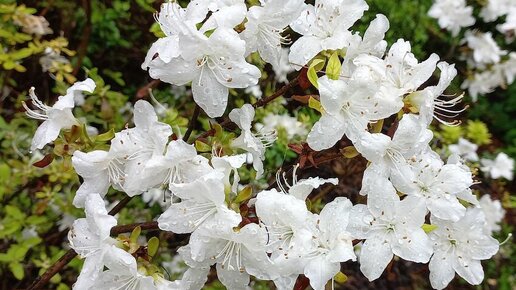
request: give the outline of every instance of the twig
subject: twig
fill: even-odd
[[[189,122],[187,131],[183,137],[183,141],[187,142],[191,135],[193,131],[198,118],[200,114],[201,109],[199,105],[196,105],[195,108],[193,115]]]
[[[157,230],[159,229],[157,221],[151,221],[153,222],[148,222],[138,223],[126,225],[116,226],[111,229],[111,235],[114,236],[124,233],[128,233],[133,231],[136,227],[140,227],[143,230]]]
[[[72,73],[76,77],[81,68],[84,58],[86,55],[90,38],[92,31],[92,19],[91,21],[92,16],[91,1],[89,0],[82,0],[82,5],[86,15],[86,22],[84,30],[81,37],[81,41],[77,50],[78,54],[77,55],[77,63]]]
[[[299,75],[289,83],[285,85],[277,91],[271,95],[267,97],[261,99],[252,105],[255,109],[266,105],[279,97],[283,95],[289,90],[295,87],[299,84]],[[211,136],[215,133],[215,129],[211,129],[207,131],[198,136],[195,140],[202,139]],[[226,120],[218,124],[221,125],[219,126],[225,127],[233,123],[233,122],[229,120]]]
[[[35,279],[31,285],[25,289],[30,290],[38,290],[43,289],[44,286],[47,285],[51,278],[55,275],[61,270],[72,260],[78,255],[73,249],[70,249],[54,264],[42,275]],[[114,215],[121,211],[129,202],[133,197],[126,197],[120,201],[109,213],[110,215]]]

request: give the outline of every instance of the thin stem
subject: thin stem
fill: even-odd
[[[255,109],[261,107],[262,107],[273,101],[279,97],[285,94],[286,92],[295,87],[299,84],[299,75],[289,83],[285,85],[277,91],[271,95],[267,97],[261,99],[252,105]],[[198,136],[195,140],[206,138],[215,134],[215,129],[211,129],[207,131]],[[229,126],[234,123],[230,120],[226,120],[218,124],[221,125],[219,126],[225,127]]]
[[[196,105],[195,108],[193,115],[189,122],[187,131],[183,137],[183,141],[187,142],[191,135],[197,122],[197,120],[200,114],[201,109],[199,105]]]
[[[43,289],[44,286],[47,285],[51,278],[57,274],[60,271],[71,261],[78,255],[73,249],[70,249],[54,264],[42,275],[35,279],[31,285],[25,289],[30,290],[38,290]],[[109,213],[110,215],[114,215],[118,213],[128,204],[132,197],[126,197],[120,201]],[[116,227],[112,228],[115,229]]]

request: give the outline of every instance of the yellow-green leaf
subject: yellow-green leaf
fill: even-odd
[[[340,74],[342,66],[337,50],[331,56],[328,62],[328,64],[326,70],[326,74],[330,79],[335,80],[339,79]]]
[[[348,278],[348,276],[341,272],[338,272],[334,277],[334,278],[336,282],[341,284],[347,282]]]
[[[424,224],[422,227],[422,229],[426,232],[424,233],[429,233],[438,228],[436,227],[438,226],[429,224]]]
[[[325,60],[316,58],[316,59],[313,60],[310,65],[307,74],[307,76],[309,80],[314,87],[318,88],[318,78],[317,71],[319,71],[324,66],[325,62]]]
[[[251,187],[249,186],[248,186],[238,193],[234,201],[234,203],[240,204],[241,203],[248,200],[252,197],[253,192]]]
[[[341,148],[341,152],[344,156],[345,157],[350,159],[355,157],[359,155],[360,154],[356,149],[354,146],[348,146],[342,149]]]
[[[24,270],[22,265],[18,262],[13,262],[9,263],[9,268],[13,274],[16,279],[21,280],[24,278]]]
[[[323,113],[324,111],[324,110],[320,102],[311,96],[309,99],[308,103],[309,107],[318,111],[318,112]]]
[[[210,145],[198,140],[196,140],[195,143],[195,147],[198,152],[211,152],[211,147]]]
[[[148,254],[150,257],[154,257],[158,250],[159,246],[159,239],[156,237],[151,237],[153,238],[149,239],[147,249]]]

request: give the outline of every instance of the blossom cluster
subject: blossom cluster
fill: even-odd
[[[287,63],[298,69],[313,71],[318,56],[333,51],[324,74],[316,74],[311,80],[317,88],[320,117],[308,134],[306,141],[311,149],[322,152],[345,140],[370,163],[364,173],[360,194],[367,197],[367,204],[353,204],[348,198],[338,197],[316,212],[307,205],[307,198],[316,188],[346,182],[335,178],[312,177],[298,180],[294,166],[292,181],[278,173],[276,180],[277,188],[266,189],[240,183],[240,170],[250,161],[258,179],[265,175],[263,162],[267,148],[275,142],[276,134],[266,117],[263,125],[254,127],[255,109],[250,103],[232,110],[228,115],[241,134],[231,141],[231,155],[214,145],[211,152],[198,152],[195,146],[178,138],[170,125],[160,121],[154,108],[148,101],[140,100],[134,105],[134,126],[115,133],[107,150],[75,151],[72,158],[73,168],[83,178],[72,204],[84,209],[86,217],[75,221],[69,233],[70,246],[86,261],[73,289],[202,289],[212,266],[216,268],[218,279],[229,289],[247,289],[251,277],[273,281],[278,289],[293,289],[299,275],[305,274],[313,289],[320,290],[341,271],[341,262],[358,261],[363,274],[371,281],[380,277],[394,256],[416,263],[429,263],[431,285],[438,290],[446,287],[457,274],[471,284],[479,284],[485,278],[481,262],[498,253],[499,242],[491,236],[502,217],[489,213],[496,203],[485,197],[479,200],[470,188],[474,183],[473,174],[457,154],[445,161],[429,146],[434,134],[427,128],[434,119],[450,125],[462,95],[449,99],[443,94],[457,73],[454,65],[441,61],[436,54],[421,62],[411,53],[410,42],[400,39],[389,47],[384,38],[390,24],[384,15],[377,15],[363,35],[350,30],[369,7],[364,0],[316,0],[314,5],[298,0],[261,0],[259,5],[248,8],[243,0],[193,0],[184,8],[175,2],[164,3],[156,18],[166,36],[153,44],[142,66],[152,77],[177,86],[191,84],[194,101],[210,117],[221,117],[227,108],[229,89],[247,89],[259,83],[261,71],[245,57],[257,53],[278,72],[285,72],[285,48],[291,41],[285,34],[289,27],[301,37],[290,46]],[[163,191],[172,201],[157,219],[160,230],[190,235],[189,243],[176,251],[189,267],[180,280],[170,281],[149,261],[137,256],[127,241],[112,238],[110,232],[117,223],[116,218],[108,215],[104,199],[110,188],[136,196],[155,190]],[[44,121],[34,136],[33,151],[57,139],[60,131],[81,125],[71,111],[84,92],[93,92],[96,84],[88,79],[74,85],[51,107],[42,103],[31,89],[32,102],[40,111],[26,108],[29,116]],[[438,69],[440,75],[436,85],[423,87]],[[386,122],[393,122],[390,130],[381,130]],[[305,134],[301,131],[290,131],[290,136]]]
[[[462,84],[462,89],[468,89],[470,95],[475,101],[478,96],[493,92],[497,87],[506,87],[514,82],[516,75],[516,52],[501,49],[494,37],[499,33],[505,36],[505,44],[509,45],[514,41],[516,33],[516,2],[504,0],[491,0],[485,1],[476,20],[473,6],[468,6],[465,0],[436,0],[428,12],[429,16],[437,19],[440,27],[451,32],[453,37],[458,37],[462,29],[471,27],[477,22],[491,23],[505,17],[504,22],[496,25],[496,30],[484,32],[473,29],[469,29],[464,32],[461,43],[468,47],[464,56],[468,63],[468,68],[473,75]]]

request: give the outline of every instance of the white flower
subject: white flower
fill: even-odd
[[[499,250],[499,242],[485,233],[482,226],[485,222],[484,216],[481,210],[477,208],[469,208],[463,218],[457,222],[445,221],[431,216],[431,223],[438,227],[429,234],[434,244],[434,254],[431,259],[429,264],[430,276],[430,281],[433,288],[438,289],[444,289],[454,277],[455,271],[470,284],[477,285],[481,283],[484,277],[484,273],[480,261],[491,258]]]
[[[73,202],[75,206],[82,207],[86,196],[90,194],[99,194],[104,197],[111,184],[115,189],[123,191],[132,196],[143,192],[156,185],[154,180],[141,171],[157,156],[162,156],[164,150],[172,131],[169,125],[159,122],[152,106],[147,101],[138,101],[135,106],[134,117],[135,127],[127,129],[115,134],[115,138],[111,142],[109,151],[98,150],[86,153],[79,151],[75,151],[72,158],[72,162],[75,170],[84,180],[77,192]]]
[[[397,129],[392,139],[386,135],[377,133],[373,134],[367,133],[363,134],[359,140],[354,144],[358,152],[372,163],[366,170],[364,174],[364,180],[370,174],[373,176],[379,175],[388,178],[395,175],[402,178],[407,175],[410,169],[407,160],[415,156],[428,149],[428,144],[434,134],[426,128],[426,124],[422,123],[419,116],[411,114],[406,114],[401,120]],[[363,183],[361,194],[367,194],[366,183]]]
[[[211,163],[214,169],[221,171],[224,175],[223,183],[226,189],[230,188],[232,193],[237,193],[240,177],[238,173],[238,169],[242,167],[247,160],[246,154],[237,154],[239,155],[227,156],[223,156],[219,157],[214,155],[211,160]],[[230,180],[232,177],[232,183]]]
[[[454,154],[458,155],[466,160],[475,162],[478,161],[478,154],[477,156],[478,145],[475,144],[463,138],[460,138],[457,144],[453,144],[448,146],[449,151],[453,154]]]
[[[291,195],[295,197],[300,200],[305,201],[308,196],[313,190],[318,188],[322,185],[330,183],[329,184],[338,185],[338,179],[336,178],[325,179],[318,177],[310,177],[306,179],[301,180],[297,181],[297,170],[299,167],[299,165],[295,165],[293,169],[293,177],[292,184],[289,184],[286,178],[285,173],[281,177],[279,170],[276,174],[276,180],[277,184],[281,191],[285,194]]]
[[[510,0],[489,0],[486,4],[481,10],[480,15],[484,20],[486,22],[491,22],[504,15],[509,11],[511,6],[515,4]]]
[[[41,36],[54,33],[49,26],[49,22],[42,16],[38,16],[25,13],[19,13],[17,10],[14,16],[14,22],[15,24],[23,27],[23,31],[29,34],[33,34],[37,36]]]
[[[95,83],[90,79],[86,79],[85,81],[76,83],[67,90],[66,95],[59,97],[57,102],[51,107],[42,103],[35,94],[35,89],[31,88],[29,92],[33,105],[42,112],[35,111],[31,109],[23,102],[23,106],[26,110],[26,114],[30,117],[35,119],[44,121],[38,128],[32,141],[31,150],[41,149],[47,144],[55,140],[62,129],[69,129],[75,125],[79,125],[72,112],[75,105],[75,100],[76,94],[80,94],[81,91],[93,92],[95,88]]]
[[[465,199],[470,199],[471,193],[470,187],[473,183],[472,175],[468,167],[457,164],[444,164],[439,157],[432,154],[425,154],[413,163],[411,167],[412,173],[408,183],[405,178],[400,182],[396,182],[396,177],[392,180],[398,190],[408,195],[405,200],[411,200],[414,204],[423,203],[433,215],[441,219],[456,221],[463,217],[467,209],[459,202],[458,198]]]
[[[266,1],[261,1],[262,6],[253,6],[248,10],[246,28],[242,33],[242,37],[246,42],[247,50],[247,54],[257,51],[265,62],[270,63],[274,67],[280,66],[280,60],[282,52],[282,44],[289,44],[289,39],[282,35],[288,25],[298,17],[305,5],[303,0],[270,0]]]
[[[438,19],[439,26],[444,29],[449,30],[452,34],[452,36],[457,36],[460,31],[462,27],[468,27],[475,24],[475,19],[472,14],[473,14],[473,7],[467,6],[465,0],[436,0],[430,9],[428,13],[429,16]]]
[[[253,160],[253,166],[257,173],[257,179],[263,174],[263,161],[266,148],[272,144],[276,139],[276,131],[262,132],[255,134],[251,133],[252,124],[255,114],[254,108],[250,104],[246,104],[241,108],[232,110],[229,115],[230,120],[237,124],[238,127],[242,130],[241,135],[232,142],[232,146],[242,149],[252,154]]]
[[[498,200],[493,200],[487,193],[481,197],[479,201],[479,205],[485,217],[485,223],[484,227],[487,234],[491,235],[493,232],[502,230],[499,224],[503,219],[505,215],[505,211],[502,206],[501,202]]]
[[[116,261],[107,260],[105,264],[108,269],[100,274],[98,278],[94,282],[90,289],[118,290],[119,289],[144,290],[158,290],[157,286],[154,283],[154,278],[147,276],[139,271],[136,259],[129,253],[122,251],[124,253],[122,257]]]
[[[255,205],[257,217],[264,226],[267,232],[267,251],[272,254],[270,258],[275,266],[275,270],[283,277],[295,275],[296,277],[303,272],[306,261],[304,257],[308,251],[312,251],[312,228],[311,223],[313,214],[308,211],[305,201],[299,199],[294,196],[281,193],[274,190],[269,190],[258,193]]]
[[[314,5],[309,4],[301,14],[298,19],[291,23],[291,28],[303,36],[291,46],[289,59],[292,64],[298,66],[302,66],[306,64],[321,51],[330,49],[334,50],[344,48],[350,45],[349,40],[351,36],[349,29],[363,14],[368,8],[367,2],[361,0],[316,0]]]
[[[172,135],[172,128],[167,124],[159,122],[153,106],[146,101],[140,100],[134,105],[134,128],[127,129],[117,133],[111,143],[110,151],[121,152],[126,152],[123,158],[125,161],[125,170],[126,176],[123,189],[130,197],[141,193],[161,183],[151,184],[154,182],[159,182],[154,174],[149,175],[144,170],[153,158],[159,158],[164,154],[168,141],[170,135]]]
[[[82,208],[87,197],[92,194],[100,194],[103,198],[112,184],[115,189],[123,191],[123,186],[126,176],[124,164],[125,160],[116,152],[110,150],[109,152],[100,150],[85,153],[80,151],[75,151],[72,157],[72,163],[77,174],[83,178],[83,182],[77,191],[73,201],[74,206]]]
[[[204,32],[220,27],[230,28],[231,29],[244,21],[247,11],[245,0],[195,0],[191,2],[198,4],[197,10],[204,12],[205,17],[210,12],[210,17],[205,21],[201,29]]]
[[[278,65],[273,67],[273,70],[275,75],[275,79],[280,83],[287,83],[288,81],[287,75],[292,72],[295,71],[294,67],[290,64],[289,59],[290,48],[282,48],[281,51]]]
[[[508,52],[500,49],[500,48],[494,40],[491,32],[481,33],[483,32],[475,32],[467,31],[465,35],[465,40],[469,48],[473,49],[473,60],[475,65],[482,68],[488,64],[495,64],[500,62],[502,56]]]
[[[464,94],[451,98],[453,99],[445,99],[441,98],[446,89],[457,75],[457,71],[454,64],[451,65],[445,62],[440,62],[437,66],[441,72],[438,84],[435,86],[426,87],[425,89],[414,92],[408,95],[407,98],[414,107],[419,110],[419,114],[424,122],[428,125],[432,122],[434,118],[442,124],[451,125],[456,125],[458,121],[445,121],[444,118],[451,119],[455,118],[467,108],[457,110],[453,108],[462,101]]]
[[[318,80],[321,104],[324,111],[320,119],[314,126],[308,136],[307,141],[310,147],[315,150],[320,151],[329,148],[335,144],[345,135],[352,141],[356,141],[359,135],[366,131],[367,126],[370,121],[379,120],[388,117],[399,110],[403,105],[401,101],[391,100],[376,93],[379,88],[379,84],[371,80],[363,68],[359,68],[355,72],[350,80],[331,80],[325,75]]]
[[[190,233],[198,228],[208,220],[213,219],[215,215],[239,215],[228,209],[225,203],[225,197],[224,185],[222,181],[223,176],[222,172],[214,171],[211,173],[203,176],[193,182],[184,184],[172,185],[170,189],[176,197],[181,198],[181,202],[171,204],[169,208],[158,218],[158,224],[160,229],[177,233]]]
[[[239,224],[242,219],[232,215],[225,215],[207,221],[206,225],[193,232],[190,239],[191,258],[195,261],[207,265],[212,265],[216,262],[217,275],[220,281],[229,289],[245,289],[250,280],[249,275],[253,275],[259,279],[266,280],[270,280],[274,274],[268,273],[271,264],[265,250],[267,239],[267,234],[265,229],[255,224],[248,224],[239,229],[235,229]]]
[[[475,73],[471,78],[465,80],[461,86],[462,89],[467,89],[473,100],[476,101],[479,95],[487,94],[493,92],[496,88],[504,83],[504,77],[501,71],[497,70],[497,64],[494,64],[491,70],[487,70],[479,73]]]
[[[355,205],[351,211],[348,230],[354,238],[365,239],[359,256],[360,268],[363,274],[371,281],[378,278],[392,259],[394,254],[406,260],[421,263],[428,262],[432,253],[432,247],[430,240],[421,227],[425,223],[426,208],[413,200],[406,200],[400,201],[392,185],[383,179],[376,179],[374,187],[383,193],[377,195],[374,206],[371,202],[373,198],[368,196],[368,205]]]
[[[165,37],[158,39],[150,48],[142,65],[142,69],[146,69],[155,58],[158,58],[165,63],[169,63],[174,58],[179,57],[181,53],[179,43],[179,36],[183,33],[188,33],[188,27],[195,27],[195,25],[203,20],[206,14],[202,13],[197,13],[196,7],[197,5],[191,1],[186,9],[182,8],[177,2],[167,2],[162,4],[160,12],[156,16],[156,20],[160,26],[161,30],[165,35]]]
[[[262,123],[255,125],[255,128],[260,131],[270,131],[277,130],[281,128],[285,130],[289,139],[291,139],[297,136],[304,137],[308,134],[305,124],[297,120],[297,118],[290,116],[286,114],[280,115],[270,113],[262,119]]]
[[[68,233],[68,237],[71,247],[80,257],[85,259],[84,265],[76,283],[73,288],[75,290],[88,289],[98,277],[104,266],[106,253],[112,252],[111,258],[121,253],[116,250],[112,251],[112,247],[115,243],[114,239],[110,237],[111,228],[117,224],[116,219],[112,216],[108,215],[104,202],[98,194],[90,194],[86,200],[86,209],[85,207],[86,218],[77,219]]]
[[[376,73],[377,77],[382,84],[381,92],[385,97],[393,99],[400,98],[406,94],[414,92],[431,77],[436,68],[439,57],[435,54],[431,54],[428,59],[420,63],[411,52],[411,46],[409,42],[400,39],[392,45],[384,59],[371,55],[363,54],[355,58],[354,63],[357,66],[365,66],[370,68],[372,72]]]
[[[512,180],[514,172],[514,159],[510,158],[506,153],[500,152],[494,160],[486,159],[482,158],[480,161],[481,165],[481,170],[489,177],[493,179],[498,179],[502,177],[508,180]]]
[[[387,47],[387,42],[384,40],[385,34],[389,29],[389,21],[383,14],[377,14],[375,19],[370,24],[364,34],[363,39],[358,33],[351,36],[349,47],[345,51],[344,60],[342,66],[342,74],[345,76],[350,76],[353,72],[356,66],[353,62],[354,59],[361,54],[366,54],[381,58],[382,58]]]
[[[228,100],[229,88],[246,88],[257,83],[261,74],[258,68],[246,62],[244,57],[245,51],[245,43],[233,29],[218,27],[209,38],[198,30],[192,30],[187,34],[181,34],[179,41],[181,56],[172,59],[167,63],[158,58],[152,60],[149,64],[149,73],[151,77],[176,85],[184,85],[192,81],[192,91],[195,102],[211,117],[220,117],[225,111]]]
[[[182,140],[175,140],[168,143],[167,150],[164,156],[158,156],[148,163],[144,171],[149,176],[149,180],[153,179],[151,176],[161,184],[166,184],[170,187],[176,184],[189,183],[206,174],[210,173],[213,169],[209,164],[208,159],[200,155],[198,155],[194,145],[189,144]]]
[[[509,12],[506,17],[505,23],[498,25],[497,28],[500,32],[505,34],[508,36],[508,40],[509,44],[513,39],[514,41],[514,36],[516,36],[516,4],[510,8]]]
[[[325,284],[337,274],[340,270],[340,263],[350,260],[355,261],[356,257],[354,253],[352,242],[353,239],[347,228],[351,218],[352,204],[347,198],[341,197],[337,197],[335,200],[325,205],[319,216],[314,219],[315,223],[315,230],[313,234],[313,238],[314,248],[306,254],[307,263],[304,268],[304,275],[310,279],[310,284],[314,290],[325,290]]]

